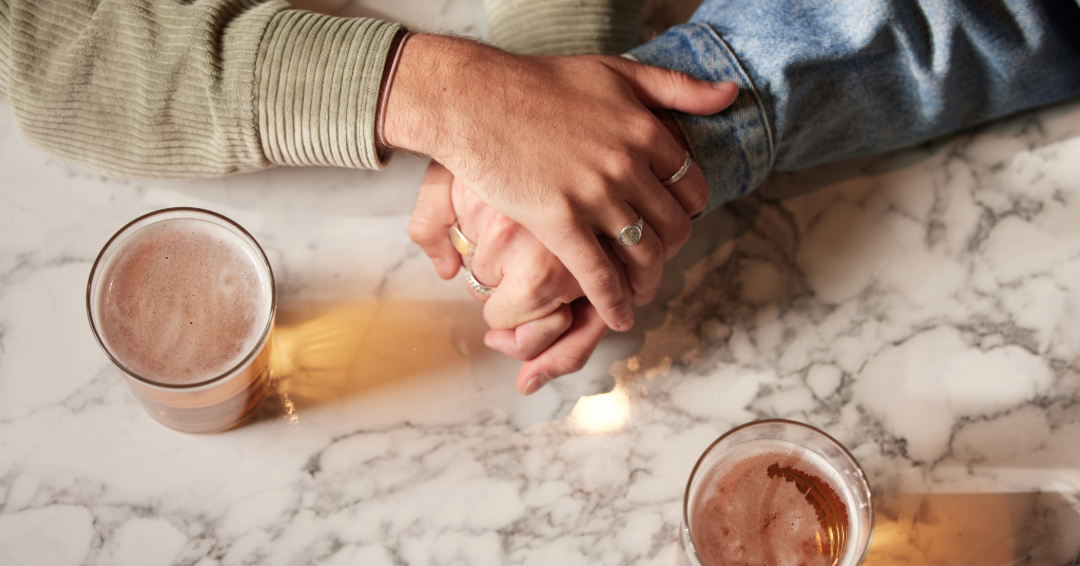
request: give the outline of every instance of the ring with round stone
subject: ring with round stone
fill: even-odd
[[[633,224],[629,225],[622,229],[617,239],[620,244],[626,246],[630,246],[634,245],[640,241],[642,235],[643,223],[643,218],[639,218],[639,220]]]
[[[484,296],[489,296],[493,294],[497,287],[495,286],[488,286],[484,285],[477,280],[468,266],[464,269],[467,283],[472,290]]]
[[[692,160],[688,152],[686,152],[686,159],[680,169],[672,176],[662,182],[663,185],[668,186],[672,185],[681,179],[689,169],[692,162]]]

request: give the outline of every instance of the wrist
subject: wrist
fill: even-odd
[[[384,135],[385,127],[386,108],[389,96],[396,74],[402,51],[408,40],[414,34],[402,28],[394,37],[389,48],[381,82],[378,100],[375,137],[378,150],[382,159],[386,160],[386,154],[396,148],[387,141]]]
[[[431,156],[443,163],[454,161],[450,157],[458,153],[455,148],[458,139],[469,139],[469,131],[475,127],[477,95],[490,88],[491,83],[484,78],[499,67],[498,59],[514,56],[471,40],[430,34],[414,34],[401,48],[395,76],[387,94],[383,120],[382,137],[387,145]]]
[[[382,136],[388,145],[435,157],[439,153],[438,142],[446,125],[439,109],[440,89],[445,90],[449,85],[441,84],[446,82],[445,68],[454,64],[452,51],[460,48],[452,38],[426,34],[416,34],[401,48],[394,81],[385,97],[386,101]]]

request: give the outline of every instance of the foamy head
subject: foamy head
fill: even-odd
[[[855,506],[838,471],[816,453],[794,443],[780,440],[754,440],[734,446],[722,458],[719,464],[700,478],[690,500],[689,519],[693,542],[699,554],[708,566],[767,564],[781,566],[847,564],[854,554],[854,545],[849,543],[838,549],[838,557],[827,552],[826,532],[831,528],[842,527],[845,533],[854,534],[857,526],[853,512]],[[801,478],[811,478],[820,491],[814,495],[830,501],[813,502],[806,485],[801,486],[791,479],[796,474]],[[837,513],[828,517],[822,514],[822,503]]]
[[[259,251],[234,232],[210,221],[190,218],[165,219],[142,227],[120,242],[111,257],[105,259],[92,301],[95,309],[94,323],[103,344],[115,359],[132,372],[149,381],[174,385],[199,383],[220,376],[235,367],[259,345],[272,315],[272,279]]]

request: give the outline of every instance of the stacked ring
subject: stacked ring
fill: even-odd
[[[666,180],[662,181],[662,185],[668,186],[672,185],[681,179],[686,173],[690,167],[692,160],[688,152],[686,154],[686,159],[680,169],[676,173]]]
[[[467,257],[475,255],[476,245],[467,239],[461,231],[457,223],[456,223],[451,227],[449,237],[451,242],[460,255]]]
[[[474,256],[477,248],[476,244],[470,241],[461,231],[457,223],[450,228],[449,238],[451,243],[458,252],[466,259]],[[465,268],[466,281],[469,287],[474,291],[484,296],[489,296],[495,292],[496,286],[485,286],[477,280],[473,274],[467,261],[462,263],[466,263]]]
[[[486,286],[476,280],[470,268],[466,266],[465,271],[466,279],[467,283],[472,290],[484,296],[490,296],[495,292],[496,288],[495,286]]]

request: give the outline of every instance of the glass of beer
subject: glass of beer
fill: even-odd
[[[866,556],[873,529],[873,513],[870,488],[860,465],[840,443],[819,429],[798,422],[774,419],[751,422],[726,432],[703,453],[692,472],[684,496],[683,522],[680,534],[681,555],[691,566],[717,566],[735,564],[803,564],[809,566],[857,566]]]
[[[276,303],[274,279],[268,259],[254,238],[238,224],[214,212],[193,208],[171,208],[147,214],[126,225],[107,242],[92,267],[87,289],[87,312],[94,336],[112,362],[122,371],[135,396],[152,417],[173,429],[191,433],[209,433],[227,430],[245,423],[257,413],[271,382],[270,358]]]

